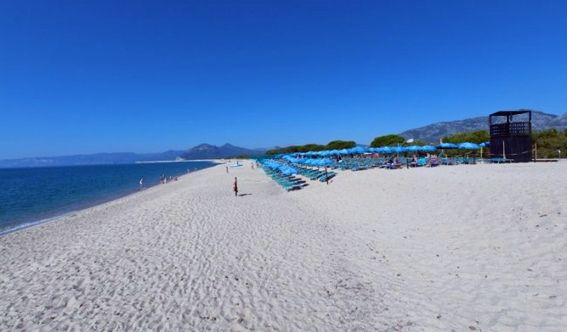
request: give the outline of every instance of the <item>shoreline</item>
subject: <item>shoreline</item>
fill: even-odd
[[[38,226],[55,222],[83,211],[97,207],[131,196],[162,185],[160,182],[146,187],[141,190],[139,189],[111,196],[106,199],[101,199],[88,203],[81,204],[81,206],[63,212],[57,213],[53,216],[42,218],[38,220],[23,221],[22,223],[15,226],[0,230],[0,238],[6,235],[23,230]],[[179,175],[178,179],[194,173],[218,166],[222,162],[212,159],[214,160],[202,160],[203,161],[214,163],[212,166]],[[196,162],[201,160],[191,160],[185,162]]]

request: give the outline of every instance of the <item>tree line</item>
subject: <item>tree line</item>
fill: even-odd
[[[294,145],[291,146],[272,149],[267,151],[266,154],[270,155],[279,154],[295,153],[299,152],[318,151],[329,150],[342,149],[346,149],[351,148],[356,146],[356,142],[354,141],[334,140],[325,145],[316,144]]]
[[[532,140],[535,148],[537,145],[537,158],[558,158],[560,149],[562,158],[567,155],[567,129],[562,131],[554,129],[532,132]],[[346,149],[354,147],[358,144],[354,141],[338,140],[334,140],[325,145],[317,144],[294,145],[286,147],[278,148],[267,151],[268,155],[327,150],[342,149]],[[490,140],[489,132],[485,130],[477,130],[479,131],[462,132],[443,137],[442,141],[448,143],[454,143],[469,142],[479,144]],[[402,136],[394,134],[389,134],[374,138],[370,144],[371,147],[421,145],[426,145],[427,142],[416,140],[409,142]]]

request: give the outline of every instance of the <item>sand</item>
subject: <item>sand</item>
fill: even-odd
[[[156,330],[365,331],[565,331],[567,317],[567,162],[532,164],[452,166],[433,168],[342,172],[328,185],[315,181],[301,191],[286,193],[260,170],[248,167],[231,168],[229,175],[222,164],[183,177],[177,182],[162,185],[89,209],[73,213],[54,222],[11,233],[0,238],[0,330]],[[238,176],[242,197],[232,196],[233,177]]]

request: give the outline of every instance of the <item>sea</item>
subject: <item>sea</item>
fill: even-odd
[[[145,163],[133,164],[75,166],[35,168],[0,169],[0,235],[50,220],[67,213],[100,204],[141,190],[139,183],[143,176],[144,189],[159,184],[161,175],[176,177],[198,170],[214,166],[213,162],[197,161],[183,162]]]

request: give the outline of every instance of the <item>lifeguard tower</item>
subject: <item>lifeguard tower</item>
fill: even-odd
[[[504,160],[512,160],[516,162],[528,162],[532,160],[532,139],[531,135],[532,129],[531,123],[532,117],[532,111],[528,110],[518,110],[514,111],[501,111],[490,114],[489,118],[490,138],[490,153],[492,157],[501,158]]]

